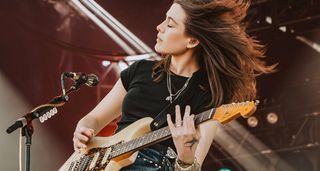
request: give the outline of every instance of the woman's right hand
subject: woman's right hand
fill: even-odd
[[[77,127],[74,133],[73,142],[75,152],[80,152],[80,149],[85,148],[86,148],[86,145],[94,135],[94,130],[90,128],[85,127],[81,126],[83,127]]]

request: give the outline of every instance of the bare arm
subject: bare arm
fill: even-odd
[[[197,147],[195,155],[200,165],[202,165],[203,162],[211,146],[213,139],[215,136],[218,126],[219,126],[217,121],[211,121],[208,121],[199,125],[198,130],[199,128],[201,139],[200,137],[199,143]]]
[[[122,83],[120,78],[116,83],[112,89],[94,109],[81,119],[78,123],[75,131],[73,140],[74,144],[74,149],[79,152],[79,149],[85,147],[87,142],[106,125],[116,118],[121,115],[121,109],[123,100],[126,94],[127,93]]]

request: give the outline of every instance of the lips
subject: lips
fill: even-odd
[[[162,40],[159,35],[157,35],[157,40],[158,38],[161,42]]]

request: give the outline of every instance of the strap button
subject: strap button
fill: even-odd
[[[154,122],[154,126],[158,127],[156,126],[160,125],[156,122]]]

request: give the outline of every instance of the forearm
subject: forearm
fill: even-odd
[[[94,130],[95,134],[99,131],[100,131],[100,127],[97,122],[95,118],[88,114],[88,115],[85,116],[80,120],[79,121],[77,124],[76,129],[78,129],[82,127],[90,128]]]
[[[77,127],[78,128],[82,126],[94,129],[94,133],[96,134],[104,127],[115,119],[121,115],[121,108],[123,100],[126,94],[126,92],[122,85],[121,80],[119,79],[113,88],[102,100],[91,112],[84,117],[78,122]]]
[[[103,120],[101,118],[100,120],[95,117],[94,114],[90,113],[89,114],[82,118],[77,124],[77,129],[81,127],[85,127],[90,128],[94,130],[94,134],[96,135],[102,129],[107,125],[113,121],[116,118],[120,116],[120,114],[109,115],[111,116]]]
[[[217,122],[215,121],[207,121],[207,122],[200,125],[199,125],[198,129],[199,129],[201,137],[199,141],[199,143],[196,150],[195,156],[201,166],[210,148],[215,135],[218,127],[219,126]]]

